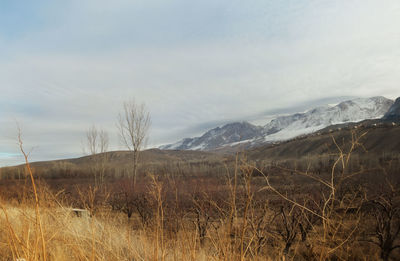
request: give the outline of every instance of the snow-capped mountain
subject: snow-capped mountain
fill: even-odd
[[[264,141],[273,141],[289,139],[299,135],[308,134],[324,128],[331,125],[352,122],[358,122],[367,119],[377,119],[382,117],[389,109],[394,101],[380,96],[379,97],[365,98],[359,98],[342,102],[335,106],[330,106],[328,105],[315,108],[305,112],[292,115],[279,117],[273,120],[264,126],[265,133],[264,137]]]
[[[253,125],[247,122],[235,122],[219,127],[213,129],[208,131],[200,137],[190,138],[186,138],[174,144],[166,145],[159,147],[162,149],[191,150],[210,150],[214,149],[238,142],[246,140],[250,140],[262,137],[263,131],[263,127]]]
[[[296,113],[291,115],[281,116],[277,117],[263,126],[256,126],[246,122],[236,122],[212,129],[200,137],[190,138],[186,138],[176,143],[162,146],[161,149],[191,150],[212,150],[227,146],[232,146],[241,143],[245,143],[254,146],[268,142],[284,140],[292,138],[297,136],[311,133],[331,125],[352,122],[356,122],[368,119],[375,119],[380,118],[387,112],[394,102],[391,100],[380,96],[369,98],[359,98],[342,102],[334,106],[328,105],[315,108],[302,113]]]

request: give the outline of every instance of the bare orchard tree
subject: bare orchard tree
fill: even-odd
[[[93,159],[93,163],[91,170],[95,181],[95,185],[100,187],[104,184],[104,180],[108,158],[108,153],[104,153],[108,151],[109,139],[107,132],[102,129],[98,130],[94,124],[86,131],[86,139],[83,144],[83,148],[84,154],[93,156],[96,155]]]
[[[149,130],[151,123],[150,116],[149,112],[146,107],[142,102],[141,104],[137,103],[133,100],[128,102],[124,102],[123,107],[123,111],[118,116],[118,120],[117,125],[122,143],[124,144],[129,151],[133,152],[133,177],[132,175],[133,189],[136,184],[137,171],[138,167],[139,156],[140,152],[145,145],[147,140]]]

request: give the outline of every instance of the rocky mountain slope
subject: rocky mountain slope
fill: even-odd
[[[182,150],[210,150],[224,146],[228,144],[234,144],[241,141],[246,140],[251,140],[255,138],[263,138],[264,128],[262,127],[253,125],[247,122],[235,122],[219,127],[213,129],[208,131],[200,137],[190,138],[186,138],[173,144],[167,145],[160,147],[161,149]]]
[[[339,151],[331,138],[334,137],[336,141],[340,141],[341,146],[345,145],[344,149],[348,150],[352,139],[352,131],[355,131],[356,135],[360,136],[361,134],[366,133],[359,142],[364,146],[357,147],[355,152],[365,156],[370,155],[376,155],[375,160],[384,155],[397,155],[400,151],[400,125],[394,125],[390,122],[384,123],[374,120],[371,125],[367,121],[357,124],[357,130],[354,128],[356,125],[348,125],[344,127],[331,130],[326,129],[314,134],[305,135],[286,141],[280,142],[276,144],[267,144],[247,150],[246,155],[253,160],[259,160],[263,159],[274,160],[298,159],[302,157],[324,155],[330,154],[333,155]]]
[[[246,122],[236,122],[212,129],[199,137],[191,138],[186,138],[173,144],[165,145],[160,147],[161,149],[178,150],[212,150],[242,144],[252,147],[267,143],[286,140],[302,135],[311,133],[335,124],[339,124],[352,122],[356,122],[368,119],[378,119],[386,114],[394,103],[395,101],[379,96],[370,98],[359,98],[342,102],[334,106],[328,105],[314,108],[305,112],[292,114],[292,115],[279,116],[263,126],[256,126]],[[392,110],[395,111],[399,109],[400,105]]]
[[[400,97],[396,99],[394,103],[390,108],[386,114],[384,115],[383,120],[394,121],[399,121],[400,119]]]

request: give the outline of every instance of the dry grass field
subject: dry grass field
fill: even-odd
[[[17,174],[9,172],[0,182],[0,260],[346,260],[398,260],[400,256],[400,223],[399,158],[392,154],[380,156],[370,165],[365,164],[372,155],[363,156],[357,152],[363,136],[353,133],[352,139],[347,140],[345,146],[332,139],[336,153],[310,157],[306,156],[293,160],[265,161],[240,155],[212,159],[211,154],[196,153],[200,158],[196,161],[194,156],[178,152],[173,155],[181,157],[177,161],[169,160],[164,166],[161,160],[151,165],[143,165],[137,182],[133,186],[129,175],[107,175],[103,183],[94,183],[91,172],[100,170],[88,168],[90,159],[85,157],[86,167],[80,170],[81,176],[67,172],[59,176],[40,175],[46,164],[25,165]],[[106,169],[107,173],[116,174],[115,170]],[[154,151],[164,156],[164,152]],[[119,153],[119,157],[129,157]],[[85,210],[80,212],[74,208]]]

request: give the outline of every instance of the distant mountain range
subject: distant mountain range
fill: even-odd
[[[379,119],[383,117],[387,120],[396,119],[400,119],[400,98],[395,101],[381,96],[368,98],[359,98],[345,101],[333,106],[327,105],[311,109],[305,112],[281,116],[276,117],[264,126],[257,126],[245,121],[231,123],[209,130],[200,137],[188,138],[183,139],[175,143],[161,146],[160,149],[169,150],[215,150],[242,144],[248,147],[253,147],[268,143],[286,140],[302,135],[309,134],[325,128],[332,125],[362,121],[368,119]]]

